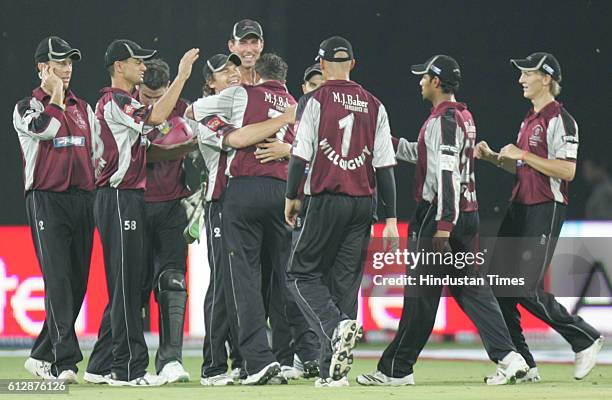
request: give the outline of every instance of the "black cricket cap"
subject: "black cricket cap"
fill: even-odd
[[[523,59],[510,59],[511,63],[515,65],[520,71],[540,71],[551,76],[556,82],[561,82],[562,78],[561,67],[557,59],[552,54],[544,52],[536,52]]]
[[[34,57],[35,62],[60,61],[69,58],[75,61],[81,60],[81,51],[73,47],[63,39],[57,36],[50,36],[41,40],[36,49]]]
[[[316,63],[306,68],[305,73],[304,71],[303,81],[306,82],[314,75],[319,74],[323,75],[322,74],[320,63]]]
[[[254,35],[263,40],[263,30],[260,24],[256,21],[249,19],[244,19],[234,24],[232,34],[233,40],[240,40],[249,35]]]
[[[411,65],[411,72],[416,75],[432,74],[438,77],[442,81],[454,85],[461,83],[461,73],[459,65],[456,60],[449,56],[445,55],[435,55],[422,64]]]
[[[336,62],[343,62],[348,61],[354,59],[354,55],[352,46],[350,42],[346,39],[342,37],[338,36],[334,36],[325,40],[320,44],[318,54],[315,60],[319,60],[322,59],[327,61]],[[349,55],[346,57],[335,57],[336,52],[340,51],[344,51]]]
[[[105,54],[105,65],[108,66],[112,65],[116,61],[122,61],[131,58],[146,60],[152,58],[157,52],[157,50],[145,49],[133,41],[125,39],[116,39],[108,47]]]
[[[229,61],[233,62],[237,66],[241,66],[241,59],[237,54],[231,53],[229,55],[223,54],[218,54],[214,55],[207,60],[204,66],[203,71],[203,75],[206,82],[214,73],[220,71],[226,66]]]

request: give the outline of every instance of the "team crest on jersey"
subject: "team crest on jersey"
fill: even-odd
[[[221,118],[217,116],[213,116],[215,117],[210,118],[205,121],[205,125],[211,130],[214,132],[216,132],[220,129],[225,125],[225,122],[221,120]]]
[[[532,129],[532,133],[529,137],[529,145],[533,147],[537,147],[542,141],[542,134],[544,131],[544,127],[543,129],[542,125],[538,124]]]
[[[133,116],[136,110],[130,103],[124,105],[123,110],[127,115],[132,116]]]

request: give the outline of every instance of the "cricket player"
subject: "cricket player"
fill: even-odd
[[[291,308],[298,307],[292,303],[287,311],[283,305],[274,300],[284,288],[284,279],[275,275],[273,268],[263,267],[262,272],[262,289],[266,314],[270,321],[273,352],[280,363],[282,376],[286,379],[297,379],[303,375],[292,366],[296,346],[304,346],[306,352],[309,347],[313,347],[314,334],[304,338],[301,344],[292,339],[297,333],[291,331],[287,313],[291,314],[294,318],[301,319],[300,324],[306,326],[299,310]],[[256,70],[255,65],[264,48],[264,38],[262,26],[259,22],[248,19],[244,19],[234,24],[228,46],[231,52],[240,56],[242,64],[240,68],[242,84],[255,85],[261,79]],[[262,164],[275,162],[289,157],[291,148],[290,144],[275,137],[270,137],[256,145],[255,159],[259,160]],[[262,262],[267,265],[274,263],[274,249],[262,249]],[[306,375],[316,375],[316,370],[312,369]],[[278,383],[276,378],[271,383]]]
[[[230,38],[228,41],[228,48],[231,53],[236,54],[240,57],[242,63],[240,68],[241,80],[243,84],[252,85],[256,84],[260,78],[255,69],[255,63],[262,53],[264,46],[263,30],[259,22],[249,19],[243,19],[234,24]]]
[[[307,94],[311,92],[316,89],[324,82],[320,65],[319,63],[316,63],[308,67],[307,67],[304,73],[302,86],[303,94]]]
[[[325,83],[311,96],[301,117],[289,169],[285,205],[285,219],[290,226],[297,228],[287,269],[287,283],[311,328],[317,332],[320,342],[320,377],[315,383],[316,387],[348,386],[347,374],[353,359],[352,350],[362,334],[360,323],[346,315],[332,299],[352,295],[353,286],[347,289],[337,277],[362,276],[362,246],[364,238],[370,234],[375,181],[380,185],[385,201],[386,218],[385,237],[399,238],[395,209],[395,180],[393,174],[395,160],[386,110],[380,101],[356,83],[350,80],[350,72],[355,64],[352,46],[348,40],[335,36],[322,41],[318,54]],[[298,187],[303,179],[306,162],[310,165],[304,189],[305,194],[304,205],[297,197]],[[296,226],[297,218],[301,211],[300,225]]]
[[[280,366],[270,348],[267,340],[265,307],[261,292],[261,269],[272,268],[278,278],[283,277],[285,264],[288,257],[290,238],[282,217],[283,195],[287,161],[262,164],[255,157],[255,146],[235,151],[228,159],[228,186],[224,194],[222,228],[224,246],[229,258],[229,274],[226,287],[236,310],[239,335],[239,349],[243,357],[247,377],[242,384],[266,384],[280,372]],[[286,63],[277,55],[265,54],[256,63],[256,70],[262,79],[258,85],[230,88],[220,93],[219,97],[205,97],[195,102],[192,106],[194,116],[197,121],[211,114],[223,115],[235,127],[264,121],[296,103],[288,93],[284,84],[287,68]],[[290,126],[281,129],[276,133],[277,139],[292,142],[293,132]],[[289,322],[294,325],[294,332],[302,332],[308,329],[300,325],[300,318],[289,318]],[[274,301],[291,302],[284,292]],[[270,257],[269,262],[262,262],[262,255],[267,250]]]
[[[201,373],[201,384],[205,386],[222,386],[234,384],[233,378],[227,374],[227,363],[228,355],[225,344],[228,340],[234,347],[239,331],[229,332],[232,325],[228,320],[235,317],[233,307],[227,307],[227,297],[223,284],[227,271],[227,258],[223,249],[221,218],[222,206],[221,198],[227,186],[226,170],[228,153],[236,149],[252,146],[273,135],[285,126],[294,122],[295,109],[289,106],[283,114],[265,121],[237,128],[220,115],[211,115],[206,117],[193,128],[198,132],[199,146],[208,172],[207,189],[205,195],[205,220],[209,265],[211,269],[211,280],[205,297],[204,308],[206,333],[203,350],[204,361]],[[217,54],[207,60],[203,70],[205,95],[212,96],[221,93],[228,88],[240,86],[240,58],[235,54]]]
[[[522,258],[508,259],[511,254],[496,251],[493,257],[494,264],[503,265],[522,264],[521,269],[537,271],[539,277],[532,297],[500,297],[498,300],[513,342],[530,367],[527,377],[532,382],[540,381],[540,376],[535,362],[522,333],[518,304],[549,325],[568,341],[576,355],[574,375],[575,379],[584,379],[595,366],[597,354],[601,349],[604,339],[598,331],[578,316],[572,315],[549,293],[544,288],[544,277],[551,260],[565,217],[568,201],[568,186],[575,176],[577,154],[579,142],[578,125],[569,112],[555,98],[560,95],[562,75],[560,64],[552,54],[544,52],[536,52],[523,59],[512,59],[512,64],[521,71],[518,83],[522,86],[523,96],[533,104],[520,126],[516,144],[507,144],[497,154],[483,140],[475,147],[475,156],[515,175],[515,181],[507,212],[498,232],[498,237],[529,237],[537,239],[524,241],[525,248],[513,251],[511,255],[518,256],[526,251],[531,251],[533,255],[528,261]]]
[[[94,171],[93,166],[95,139],[99,126],[91,107],[70,89],[74,61],[81,60],[81,52],[59,36],[50,36],[41,40],[35,51],[34,60],[41,84],[16,104],[13,115],[13,124],[18,136],[23,158],[23,173],[27,216],[45,286],[45,322],[24,367],[35,376],[45,379],[62,379],[69,383],[77,383],[77,363],[83,359],[74,329],[74,325],[82,304],[87,286],[94,231],[93,210]]]
[[[411,70],[416,75],[421,76],[420,83],[423,99],[432,102],[432,112],[421,128],[417,143],[401,139],[397,143],[397,155],[400,160],[416,163],[415,184],[416,211],[409,226],[410,248],[430,250],[437,252],[477,252],[476,241],[478,237],[479,220],[474,171],[473,151],[476,138],[476,127],[472,116],[464,103],[457,102],[455,97],[461,82],[461,73],[459,65],[452,57],[445,55],[435,55],[422,64],[412,66]],[[412,296],[408,291],[417,289],[406,286],[406,293],[399,327],[394,339],[382,354],[376,373],[359,375],[357,383],[368,386],[397,386],[414,384],[413,368],[432,331],[442,290],[441,286],[424,288]],[[528,367],[512,343],[496,300],[489,286],[449,286],[450,290],[463,310],[476,326],[490,359],[498,364],[496,373],[487,379],[487,384],[494,385],[510,383],[526,374]],[[458,274],[463,277],[472,272],[469,267],[465,267],[466,273]],[[451,265],[449,275],[456,272]],[[431,267],[425,264],[419,268]],[[438,269],[444,266],[431,266]],[[424,274],[432,273],[427,269]]]
[[[96,161],[96,184],[98,188],[94,205],[94,215],[103,245],[109,300],[103,316],[99,336],[87,369],[87,381],[122,386],[157,386],[167,382],[165,377],[145,373],[148,362],[148,352],[144,337],[141,313],[142,281],[145,267],[144,252],[146,165],[150,162],[177,158],[194,149],[195,141],[169,145],[152,144],[146,135],[145,125],[153,127],[164,123],[171,114],[199,53],[199,49],[192,49],[185,53],[179,64],[178,74],[164,95],[152,105],[145,106],[132,96],[136,85],[142,84],[146,68],[144,61],[153,57],[157,51],[143,48],[131,40],[120,39],[112,42],[106,50],[105,63],[111,79],[111,87],[104,88],[96,109],[96,114],[101,126],[100,140],[103,148]],[[102,357],[95,357],[96,353],[104,350],[105,346],[112,346],[112,359],[110,371],[106,369],[109,363]]]

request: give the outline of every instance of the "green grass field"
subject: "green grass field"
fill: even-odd
[[[612,398],[612,366],[598,366],[587,379],[578,382],[573,379],[573,365],[540,364],[539,369],[544,381],[537,384],[513,385],[498,387],[488,387],[482,383],[484,376],[494,370],[493,363],[454,361],[420,361],[415,368],[416,386],[396,388],[369,388],[358,385],[354,380],[357,374],[374,370],[376,366],[376,359],[357,359],[350,375],[352,387],[344,388],[314,388],[312,380],[293,381],[286,385],[278,386],[242,387],[238,385],[232,387],[206,388],[199,385],[199,371],[201,358],[192,357],[184,359],[185,367],[191,374],[193,380],[189,383],[168,385],[156,388],[117,388],[104,385],[79,384],[70,386],[70,395],[56,395],[50,398],[90,399],[171,400],[203,399],[208,398],[216,400],[235,399],[289,399],[296,400],[319,399],[385,399],[394,398],[455,400],[466,399],[514,399],[566,399],[579,400]],[[23,368],[24,357],[1,357],[0,362],[0,379],[17,378],[28,379],[32,377]],[[40,399],[42,395],[0,395],[1,399],[17,399],[36,398]],[[83,371],[79,371],[79,378],[82,378]],[[79,366],[83,369],[86,364],[84,362]]]

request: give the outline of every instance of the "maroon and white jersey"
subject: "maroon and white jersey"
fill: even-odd
[[[446,101],[433,108],[431,114],[424,123],[419,133],[418,142],[410,143],[404,140],[398,140],[398,159],[405,159],[412,162],[416,162],[415,183],[415,198],[416,202],[426,201],[437,205],[436,221],[438,230],[452,231],[460,212],[469,212],[478,210],[474,172],[474,160],[473,151],[476,140],[476,128],[473,118],[466,105],[462,103]]]
[[[521,125],[517,140],[517,147],[535,154],[546,159],[560,159],[576,162],[579,142],[578,127],[576,121],[559,102],[553,101],[537,113],[530,110]],[[512,192],[511,201],[528,205],[554,201],[568,205],[568,182],[564,180],[547,176],[519,160],[517,162],[515,184]]]
[[[101,90],[102,95],[96,106],[96,116],[100,123],[100,151],[97,150],[96,169],[96,186],[101,187],[108,186],[120,189],[146,189],[146,152],[150,142],[144,132],[145,122],[153,107],[141,105],[129,92],[116,88],[107,87]]]
[[[393,167],[396,163],[391,138],[388,117],[384,106],[379,100],[354,81],[332,80],[326,82],[314,92],[308,101],[299,122],[292,155],[302,159],[310,164],[304,188],[305,195],[314,195],[324,193],[336,193],[354,196],[371,196],[375,189],[375,168]]]
[[[184,156],[178,159],[151,163],[147,163],[146,176],[147,174],[146,182],[145,201],[150,202],[157,202],[173,200],[183,198],[188,196],[192,193],[186,184],[185,172],[183,165],[185,157]],[[182,143],[190,139],[194,134],[190,126],[183,117],[188,105],[184,100],[179,99],[175,107],[167,120],[162,124],[155,127],[146,127],[148,140],[152,143],[164,145],[169,145]]]
[[[205,195],[205,201],[215,201],[219,200],[227,185],[228,179],[226,173],[228,152],[233,150],[223,145],[223,137],[237,129],[223,118],[217,115],[210,115],[198,122],[190,120],[192,126],[198,137],[199,148],[204,160],[208,172],[207,183],[207,189]]]
[[[25,191],[38,190],[61,192],[74,188],[90,191],[94,189],[93,149],[99,126],[92,109],[85,101],[75,96],[73,92],[68,90],[65,97],[65,111],[55,105],[49,103],[50,97],[39,87],[32,92],[32,96],[26,97],[16,104],[13,115],[13,124],[19,139],[23,161],[23,175]]]
[[[289,106],[296,104],[295,100],[288,92],[285,85],[277,81],[267,81],[254,86],[243,86],[227,88],[217,95],[205,97],[198,100],[193,104],[193,111],[195,119],[199,121],[209,115],[218,115],[236,128],[264,121],[270,118],[278,116]],[[256,146],[252,146],[232,151],[228,154],[228,173],[229,177],[252,176],[264,176],[287,180],[288,159],[280,160],[263,164],[255,158]],[[295,136],[293,126],[287,125],[276,133],[276,138],[287,143],[292,143]]]

